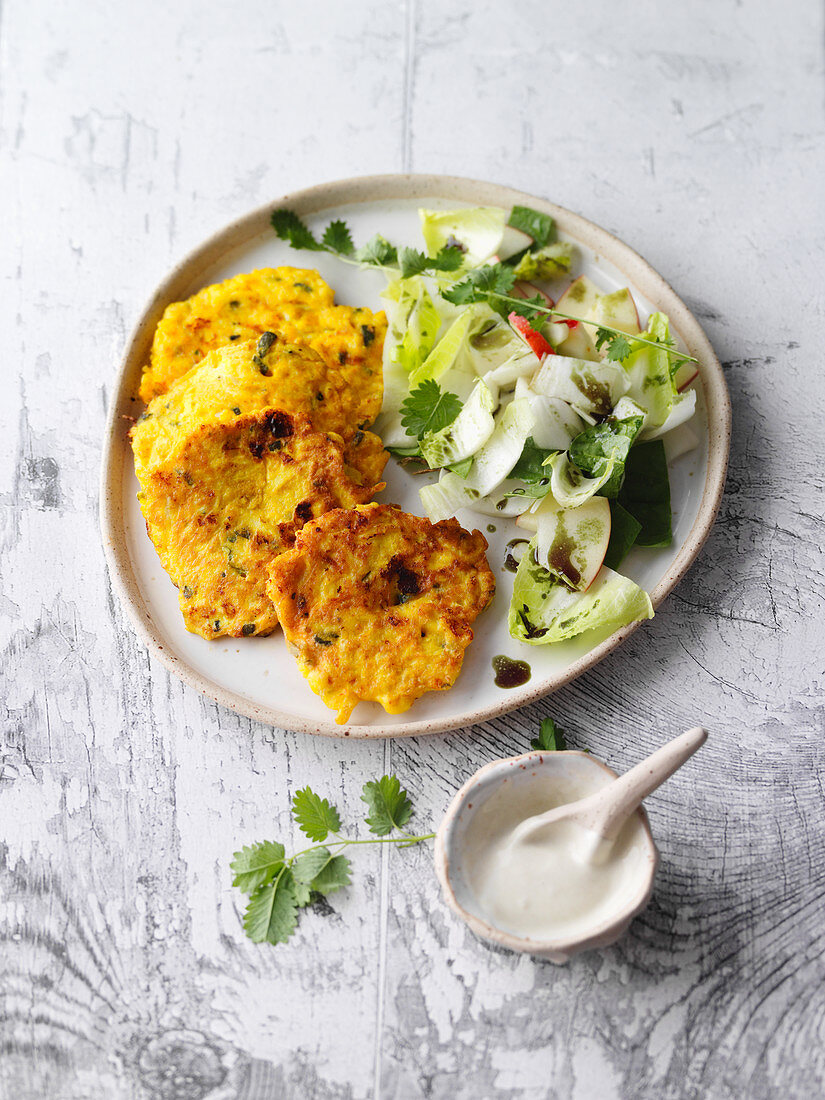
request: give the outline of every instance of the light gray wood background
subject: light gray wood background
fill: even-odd
[[[2,179],[0,477],[0,1089],[4,1100],[474,1097],[634,1098],[822,1096],[825,1068],[825,816],[823,812],[823,246],[825,242],[822,6],[810,0],[615,4],[477,0],[340,3],[3,0],[0,15]],[[616,232],[649,259],[698,313],[724,362],[735,411],[731,469],[720,521],[689,577],[619,653],[541,706],[449,736],[392,743],[337,743],[265,728],[212,706],[146,658],[113,598],[97,536],[97,480],[104,416],[127,331],[156,283],[189,248],[237,214],[290,190],[332,178],[386,171],[447,172],[502,182],[549,197]],[[414,795],[421,829],[437,823],[453,791],[482,762],[523,750],[546,712],[566,726],[572,739],[622,769],[671,734],[701,721],[712,733],[700,755],[648,803],[663,859],[653,902],[619,945],[559,968],[483,947],[450,916],[439,898],[428,848],[360,852],[353,887],[303,919],[291,944],[274,949],[245,941],[227,867],[233,848],[262,836],[289,838],[288,798],[305,783],[327,792],[355,819],[364,779],[395,769]]]

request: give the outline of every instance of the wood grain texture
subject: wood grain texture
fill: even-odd
[[[617,5],[409,0],[404,4],[314,2],[45,4],[3,0],[0,15],[2,253],[0,475],[0,1095],[6,1100],[365,1098],[806,1098],[821,1094],[825,1075],[825,817],[823,807],[823,413],[821,259],[825,245],[822,8],[807,1]],[[262,727],[208,704],[147,659],[112,598],[96,533],[97,471],[107,397],[128,327],[169,265],[211,231],[254,204],[328,178],[397,170],[449,172],[499,181],[546,195],[618,233],[664,273],[705,324],[726,367],[734,408],[734,448],[722,515],[697,564],[653,620],[610,659],[544,704],[459,734],[385,744],[328,742]],[[707,747],[648,803],[663,859],[653,902],[619,945],[559,968],[481,946],[446,911],[426,849],[359,852],[353,887],[304,917],[290,945],[258,948],[244,938],[226,864],[236,846],[264,836],[289,838],[288,798],[306,782],[335,798],[347,818],[358,819],[363,780],[396,769],[415,796],[417,825],[436,824],[455,789],[483,762],[525,749],[540,717],[550,711],[582,746],[622,770],[673,732],[701,722],[712,732]]]

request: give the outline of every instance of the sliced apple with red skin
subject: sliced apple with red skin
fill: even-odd
[[[553,308],[554,304],[554,300],[543,290],[534,284],[524,281],[519,281],[514,285],[512,293],[517,297],[527,298],[528,297],[541,296],[549,308]]]
[[[533,329],[528,319],[512,311],[507,319],[514,330],[525,342],[540,360],[546,356],[555,354],[553,347],[540,333]]]
[[[586,276],[582,275],[575,279],[559,299],[557,307],[560,311],[569,315],[574,318],[587,320],[590,311],[602,293],[596,285]]]
[[[517,526],[536,533],[536,562],[577,591],[586,591],[598,575],[608,549],[611,529],[611,515],[608,499],[596,495],[577,508],[561,508],[550,494],[516,519]]]
[[[696,363],[690,362],[683,362],[677,370],[673,380],[674,386],[677,391],[681,393],[698,375],[698,368]]]
[[[585,276],[580,276],[571,285],[559,300],[558,309],[580,319],[585,323],[583,327],[591,344],[595,337],[597,329],[600,325],[605,325],[631,335],[638,335],[641,331],[637,308],[630,292],[626,287],[608,294],[603,294],[594,283]],[[586,358],[586,355],[577,355],[578,358]]]
[[[592,322],[594,326],[606,325],[631,335],[637,335],[641,332],[637,308],[628,288],[622,288],[609,294],[600,295],[589,311],[587,320]]]

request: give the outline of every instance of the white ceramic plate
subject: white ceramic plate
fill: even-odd
[[[268,638],[205,640],[184,630],[176,592],[150,544],[136,499],[137,487],[127,435],[130,420],[141,408],[135,396],[156,323],[167,304],[236,273],[283,264],[318,268],[342,303],[380,309],[379,293],[385,282],[379,272],[358,270],[323,253],[296,252],[275,237],[268,221],[275,207],[288,206],[316,226],[338,217],[348,220],[357,244],[379,231],[396,243],[421,247],[417,208],[492,204],[507,208],[519,202],[547,212],[556,219],[560,235],[577,242],[581,259],[575,271],[586,273],[606,290],[629,285],[641,312],[663,309],[684,346],[700,361],[697,410],[693,424],[700,437],[699,447],[671,464],[674,540],[669,550],[634,550],[621,569],[649,591],[657,607],[694,560],[715,518],[723,487],[729,446],[730,406],[721,367],[697,321],[662,278],[630,248],[590,222],[544,200],[498,186],[451,177],[427,176],[379,176],[336,182],[289,195],[243,217],[207,241],[182,262],[159,287],[129,339],[110,412],[102,471],[101,518],[103,540],[113,584],[136,630],[151,652],[187,683],[227,708],[276,726],[334,736],[381,737],[435,732],[483,721],[548,694],[595,665],[633,632],[634,625],[607,638],[591,636],[554,647],[528,647],[508,637],[506,618],[513,576],[502,569],[505,543],[517,533],[512,521],[462,514],[463,525],[480,527],[490,542],[488,557],[499,586],[494,602],[480,617],[458,681],[450,691],[426,694],[403,715],[389,716],[376,704],[359,704],[349,725],[339,726],[299,673],[280,632]],[[391,459],[385,476],[389,487],[379,498],[420,514],[419,478],[409,476]],[[532,672],[530,681],[515,690],[495,687],[491,661],[498,653],[529,662]]]

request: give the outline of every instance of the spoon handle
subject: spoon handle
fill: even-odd
[[[588,816],[590,820],[582,823],[605,839],[614,839],[626,819],[650,793],[654,791],[692,756],[707,740],[707,732],[701,727],[695,727],[672,740],[609,785],[609,804],[595,807]]]

